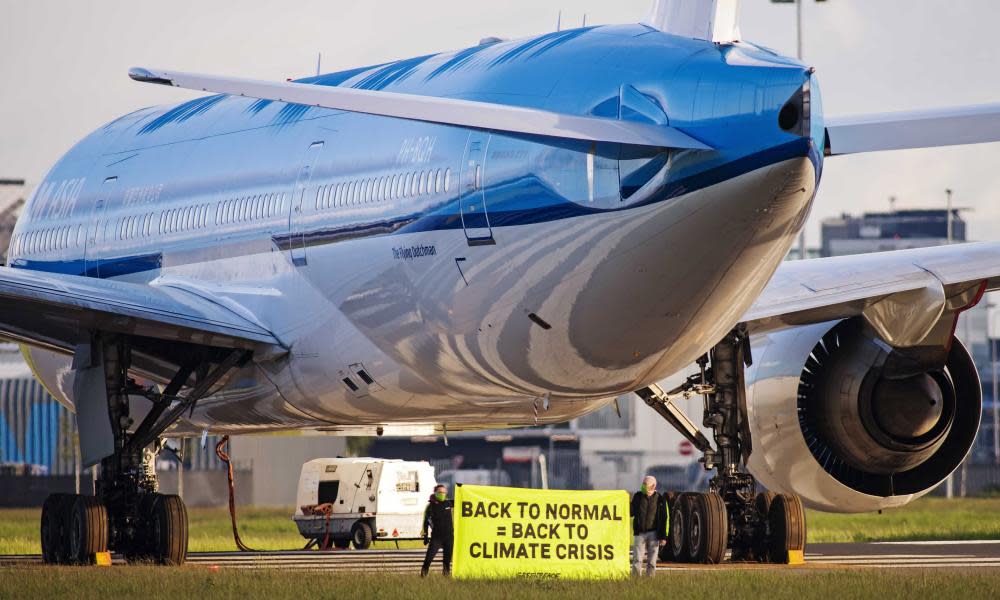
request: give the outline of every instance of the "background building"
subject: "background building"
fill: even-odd
[[[821,224],[821,243],[820,255],[824,257],[847,255],[943,245],[949,243],[949,222],[947,209],[911,209],[868,213],[858,216],[843,214],[839,217],[824,219]],[[966,242],[966,224],[960,215],[961,209],[951,209],[951,240],[955,242]]]

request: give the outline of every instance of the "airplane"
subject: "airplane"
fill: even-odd
[[[936,487],[968,454],[983,410],[979,379],[968,352],[954,336],[956,317],[1000,285],[1000,244],[982,243],[826,259],[783,261],[811,209],[825,160],[855,153],[1000,141],[1000,104],[842,118],[825,115],[816,71],[805,64],[740,38],[737,0],[656,0],[642,23],[570,29],[291,81],[273,82],[143,68],[128,73],[137,82],[200,90],[210,95],[173,105],[135,110],[94,131],[58,161],[24,207],[0,275],[0,335],[19,344],[35,375],[55,398],[76,412],[83,466],[100,465],[95,496],[55,494],[46,501],[40,526],[46,563],[85,563],[109,548],[131,559],[180,565],[187,554],[187,515],[180,497],[158,493],[152,463],[164,437],[308,429],[343,434],[432,434],[563,422],[606,406],[633,391],[699,448],[705,467],[715,471],[709,493],[671,496],[670,555],[680,561],[719,562],[729,547],[737,557],[780,561],[805,547],[804,504],[830,511],[871,511],[904,504]],[[704,395],[706,438],[673,401]],[[656,383],[695,364],[697,373],[667,392]]]

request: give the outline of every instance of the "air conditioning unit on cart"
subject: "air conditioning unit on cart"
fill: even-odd
[[[359,549],[368,548],[374,540],[420,539],[424,510],[436,484],[434,470],[428,462],[369,458],[320,458],[303,463],[298,488],[296,513],[292,516],[302,536],[314,542],[321,548],[346,548],[352,544]]]

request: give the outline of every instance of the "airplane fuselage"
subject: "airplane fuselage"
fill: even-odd
[[[345,430],[382,426],[391,432],[507,426],[563,421],[599,408],[611,398],[660,380],[690,363],[736,324],[783,259],[808,213],[823,165],[822,111],[813,75],[801,64],[748,44],[720,45],[672,36],[636,25],[572,30],[310,78],[303,82],[504,103],[555,111],[672,125],[712,146],[712,151],[642,148],[516,135],[228,96],[208,96],[173,106],[139,110],[109,123],[78,144],[53,168],[25,208],[11,242],[9,263],[15,267],[168,286],[208,298],[269,329],[289,351],[276,356],[258,356],[217,394],[201,402],[183,429],[238,431],[309,427]],[[34,370],[58,399],[72,404],[70,358],[59,353],[30,349]],[[781,111],[804,86],[810,99],[797,124],[779,123]]]

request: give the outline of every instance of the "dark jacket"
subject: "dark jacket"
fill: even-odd
[[[636,492],[632,498],[630,508],[632,523],[633,534],[637,535],[645,532],[643,525],[648,517],[647,508],[655,507],[656,514],[653,520],[653,526],[659,540],[667,540],[667,526],[668,520],[666,502],[662,495],[655,493],[648,499],[652,502],[645,502],[647,496],[641,492]]]
[[[449,499],[440,501],[432,495],[428,504],[425,510],[422,528],[422,536],[427,538],[428,528],[430,529],[430,537],[437,539],[448,539],[452,538],[454,534],[453,525],[453,501]]]

